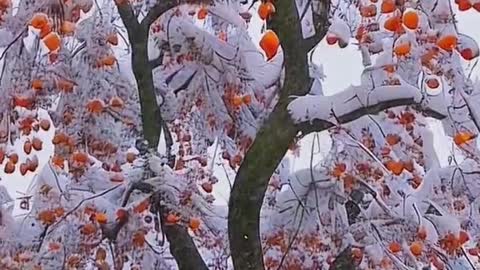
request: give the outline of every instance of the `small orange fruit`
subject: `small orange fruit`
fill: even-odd
[[[272,59],[277,53],[280,43],[278,36],[271,30],[267,30],[262,37],[260,41],[260,47],[262,48],[266,55],[268,60]]]
[[[190,218],[189,222],[189,226],[193,231],[197,230],[200,226],[200,219],[196,218]]]

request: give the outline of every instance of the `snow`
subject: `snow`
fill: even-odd
[[[287,107],[294,121],[298,123],[317,119],[332,122],[338,124],[336,120],[337,118],[348,114],[362,108],[367,107],[374,106],[384,102],[406,99],[412,99],[412,101],[417,103],[421,101],[422,96],[420,92],[417,88],[407,85],[399,86],[382,86],[369,90],[360,86],[352,86],[346,90],[332,96],[315,96],[309,95],[295,98]]]

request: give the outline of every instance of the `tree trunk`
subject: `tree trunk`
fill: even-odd
[[[152,66],[149,62],[148,55],[148,38],[150,25],[163,13],[174,6],[173,1],[161,1],[149,11],[143,22],[139,23],[128,2],[117,4],[118,11],[127,30],[129,42],[132,49],[132,68],[137,84],[141,109],[142,128],[144,140],[147,140],[151,149],[157,149],[162,128],[163,124],[163,120],[157,103],[153,79]],[[193,240],[185,227],[177,225],[161,226],[169,242],[170,252],[175,259],[180,270],[209,270],[202,258]],[[165,215],[160,215],[163,220]],[[159,204],[158,209],[163,208]]]
[[[294,0],[281,0],[275,2],[277,12],[273,18],[270,25],[277,34],[280,40],[284,55],[285,81],[280,93],[279,101],[265,124],[261,127],[238,172],[230,195],[228,223],[229,227],[229,236],[232,258],[235,269],[242,270],[264,270],[263,254],[260,235],[260,212],[263,202],[265,192],[270,178],[287,151],[290,144],[299,131],[293,122],[287,109],[291,95],[305,95],[309,90],[312,82],[308,70],[308,54],[314,44],[321,40],[325,34],[329,0],[325,1],[325,16],[317,29],[316,36],[310,39],[303,40],[300,23]]]

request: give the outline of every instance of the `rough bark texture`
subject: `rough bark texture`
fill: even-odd
[[[132,50],[132,68],[137,84],[142,116],[142,121],[143,135],[152,149],[157,149],[163,122],[158,106],[154,89],[154,84],[152,75],[153,67],[149,61],[147,48],[148,42],[148,37],[150,25],[163,13],[176,5],[175,1],[171,1],[161,0],[157,5],[152,8],[143,21],[139,23],[127,1],[125,3],[117,4],[118,11],[127,30],[129,42]],[[161,226],[169,242],[170,252],[175,259],[180,270],[207,270],[208,268],[199,253],[193,240],[190,236],[186,228],[179,225]],[[165,217],[161,215],[162,220]]]

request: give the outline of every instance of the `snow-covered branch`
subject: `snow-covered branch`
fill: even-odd
[[[316,131],[321,131],[340,124],[347,123],[366,115],[373,114],[377,114],[386,109],[399,106],[414,105],[420,107],[423,112],[428,116],[438,119],[442,119],[446,117],[442,105],[436,105],[428,104],[422,98],[422,94],[417,88],[406,85],[400,85],[398,86],[382,86],[369,90],[361,86],[351,87],[346,90],[331,96],[319,96],[309,95],[296,98],[288,105],[288,109],[294,121],[305,134]]]

